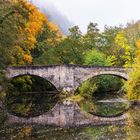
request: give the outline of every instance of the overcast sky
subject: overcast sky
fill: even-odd
[[[117,26],[120,24],[124,24],[124,25],[128,22],[133,21],[131,20],[137,21],[135,20],[140,20],[140,0],[32,0],[38,7],[38,5],[42,5],[46,7],[46,9],[50,2],[51,3],[65,16],[76,25],[79,25],[80,29],[84,32],[86,31],[86,28],[89,22],[94,22],[99,24],[99,28],[102,29],[103,29],[104,25],[114,26],[116,25]]]

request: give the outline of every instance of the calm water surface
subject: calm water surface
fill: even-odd
[[[21,139],[30,140],[104,140],[123,139],[125,139],[126,135],[125,131],[123,126],[100,126],[88,127],[80,128],[66,129],[50,127],[32,126],[15,126],[11,127],[8,127],[1,129],[0,134],[1,140],[23,140]]]
[[[43,126],[31,125],[33,126],[25,125],[18,125],[6,126],[2,125],[0,129],[0,140],[140,140],[140,124],[139,120],[140,116],[140,107],[137,107],[133,109],[128,113],[130,117],[128,121],[127,125],[115,126],[110,125],[106,126],[90,126],[78,128],[73,128],[65,129],[54,127],[47,126]],[[132,120],[136,122],[132,124]]]

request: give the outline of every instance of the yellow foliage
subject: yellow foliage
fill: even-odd
[[[27,24],[26,25],[25,31],[27,32],[27,42],[29,42],[28,44],[29,50],[35,48],[35,45],[37,41],[36,42],[36,37],[39,31],[40,32],[42,30],[42,26],[44,22],[48,22],[47,18],[36,8],[31,4],[27,3],[26,5],[26,9],[27,7],[29,11],[31,11],[29,14],[29,20]]]
[[[139,49],[140,47],[140,41],[139,39],[136,43],[136,45]]]
[[[47,40],[47,41],[50,45],[54,46],[55,43],[60,42],[60,41],[62,38],[61,32],[57,25],[56,25],[52,22],[48,22],[47,25],[49,29],[55,33],[55,36],[50,36]]]
[[[133,100],[140,100],[140,54],[139,43],[135,43],[137,44],[137,49],[136,47],[135,53],[134,64],[132,65],[133,69],[133,70],[130,74],[130,80],[128,81],[126,87],[127,85],[127,95],[128,99]],[[136,41],[139,42],[140,42],[140,41]]]
[[[118,51],[122,49],[124,49],[124,54],[119,54],[122,56],[120,56],[125,62],[124,67],[130,67],[131,65],[131,49],[130,45],[129,45],[127,40],[126,37],[125,37],[123,32],[121,31],[120,33],[119,31],[115,38],[115,43],[117,44],[118,48],[117,47]]]
[[[32,63],[32,57],[30,55],[26,54],[25,54],[23,58],[25,62],[26,62],[30,64]]]
[[[24,54],[24,50],[19,46],[15,46],[15,54],[23,56]]]
[[[48,26],[51,30],[56,32],[60,30],[59,29],[57,25],[56,25],[52,22],[48,22]]]
[[[73,95],[73,96],[66,98],[74,102],[79,102],[83,100],[84,98],[80,95]]]
[[[139,57],[140,59],[140,50],[136,50],[138,51],[135,51],[135,58],[138,58],[134,61],[137,61],[138,60]],[[137,62],[137,63],[138,63],[139,62]],[[135,63],[136,63],[136,62],[135,62]]]
[[[137,65],[137,67],[140,67],[140,43],[139,45],[140,41],[139,39],[136,44],[137,46],[137,47],[135,51],[135,60],[134,58],[135,62],[134,60],[134,65]]]
[[[125,44],[127,44],[127,39],[125,37],[123,32],[121,31],[119,32],[118,33],[115,38],[115,43],[118,44],[119,47],[124,48],[125,48]]]

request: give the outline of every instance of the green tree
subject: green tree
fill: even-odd
[[[86,52],[84,59],[85,60],[84,64],[88,65],[99,66],[110,66],[111,64],[111,60],[112,62],[111,57],[106,57],[103,53],[96,50],[97,49],[93,49],[90,51]]]
[[[115,58],[116,50],[115,38],[118,33],[121,29],[120,27],[111,27],[105,26],[104,30],[101,34],[100,47],[100,49],[104,54],[114,56]]]
[[[69,29],[70,30],[70,34],[69,35],[65,37],[65,35],[55,46],[55,47],[50,48],[45,52],[44,57],[44,58],[48,58],[48,62],[52,64],[52,63],[55,64],[82,64],[83,62],[83,51],[84,53],[83,45],[81,39],[82,36],[81,31],[80,31],[78,26],[75,26]]]
[[[93,49],[93,48],[96,49],[101,49],[99,47],[101,46],[99,44],[100,40],[100,35],[98,27],[97,28],[98,24],[96,23],[91,23],[93,22],[89,23],[88,27],[87,28],[87,32],[84,36],[83,34],[83,40],[84,46],[87,51]]]

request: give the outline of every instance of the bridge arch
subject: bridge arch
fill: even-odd
[[[10,78],[12,87],[12,89],[10,85],[8,88],[7,94],[5,98],[5,105],[7,109],[8,112],[13,115],[21,117],[32,117],[41,115],[51,110],[56,105],[59,100],[59,92],[55,86],[49,81],[44,78],[34,75],[24,74],[22,75],[17,75],[13,77]],[[20,107],[22,107],[23,105],[23,112],[17,109]],[[13,80],[17,78],[21,78],[23,77],[23,80],[21,79],[17,79],[18,81],[18,82]],[[27,75],[32,77],[29,77],[29,81]],[[29,82],[31,80],[32,81],[31,83]],[[24,80],[24,84],[22,81]],[[25,110],[25,115],[24,113]],[[27,109],[27,113],[26,111]]]
[[[26,73],[28,74],[21,74],[10,77],[10,79],[14,79],[19,77],[28,76],[37,77],[41,78],[45,80],[49,83],[58,91],[57,86],[56,88],[55,83],[52,82],[54,81],[51,81],[46,78],[42,77],[38,75],[30,74]]]
[[[91,73],[88,77],[87,75],[86,80],[90,78],[102,75],[110,75],[119,77],[127,81],[129,78],[128,74],[120,72],[114,71],[101,71],[103,72],[99,72]]]
[[[59,81],[58,83],[59,75],[57,73],[58,69],[57,71],[58,67],[56,66],[57,67],[41,66],[43,67],[39,66],[17,66],[15,67],[8,67],[7,72],[7,76],[8,78],[12,78],[21,76],[26,75],[37,76],[42,78],[48,81],[53,85],[55,86],[58,91],[59,89]]]
[[[82,77],[80,81],[79,79],[79,82],[75,88],[76,89],[84,82],[89,79],[99,76],[104,75],[110,75],[119,77],[125,80],[125,81],[129,80],[129,78],[128,74],[124,73],[125,72],[111,71],[102,71],[100,72],[92,72],[87,75]]]

